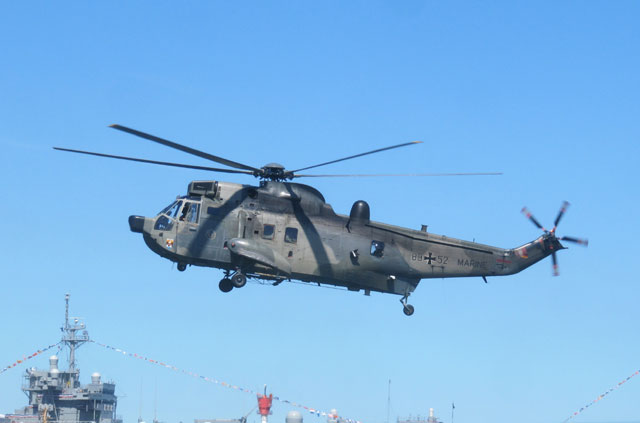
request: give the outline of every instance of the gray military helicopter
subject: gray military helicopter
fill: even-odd
[[[188,186],[187,195],[179,197],[154,217],[129,216],[130,231],[141,233],[148,247],[157,254],[176,263],[179,271],[184,271],[189,266],[202,266],[223,269],[224,277],[219,283],[219,289],[224,292],[245,286],[248,278],[270,281],[275,287],[287,279],[345,287],[351,291],[363,290],[366,296],[372,291],[400,295],[404,313],[412,316],[415,308],[406,301],[422,278],[483,277],[516,274],[551,254],[554,274],[558,274],[556,251],[566,248],[559,241],[566,241],[587,245],[587,240],[571,237],[556,237],[556,229],[568,205],[565,201],[555,220],[553,229],[547,230],[524,208],[523,213],[544,233],[538,238],[517,248],[505,249],[428,233],[425,228],[414,230],[371,221],[369,204],[361,199],[354,203],[348,216],[335,213],[319,191],[310,186],[287,181],[303,177],[386,176],[392,175],[311,175],[298,172],[358,157],[419,143],[418,141],[395,145],[290,171],[275,162],[258,168],[222,158],[170,141],[120,125],[110,125],[115,129],[227,166],[232,169],[165,162],[54,147],[57,150],[146,163],[225,173],[253,175],[261,180],[258,186],[218,181],[192,181]],[[496,175],[500,173],[467,173],[466,175]]]

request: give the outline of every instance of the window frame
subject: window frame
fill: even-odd
[[[183,207],[183,200],[179,200],[174,203],[174,204],[165,214],[170,218],[174,220],[178,220],[178,216]]]
[[[200,202],[189,201],[184,203],[186,207],[186,204],[190,204],[190,207],[188,211],[185,219],[184,222],[194,225],[198,225],[199,221],[200,213]],[[195,219],[193,211],[195,207]]]
[[[298,228],[292,227],[286,227],[285,229],[284,238],[284,242],[286,243],[293,244],[297,244],[298,236]]]
[[[382,241],[372,240],[371,245],[370,251],[370,255],[374,257],[381,258],[384,256],[385,243]]]
[[[276,232],[276,228],[274,224],[270,224],[266,223],[264,225],[263,223],[262,234],[262,238],[265,239],[269,240],[273,240]],[[267,236],[266,233],[265,228],[268,228],[266,227],[271,227],[272,229],[270,235]]]

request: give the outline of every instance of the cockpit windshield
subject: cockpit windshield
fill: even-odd
[[[168,206],[166,207],[160,212],[157,214],[160,215],[165,214],[170,217],[175,218],[179,209],[182,204],[182,200],[176,200]]]
[[[191,224],[198,224],[200,205],[200,198],[196,197],[181,197],[165,208],[158,214],[158,218],[156,221],[155,229],[160,230],[171,230],[173,227],[173,222],[176,220],[187,222]]]

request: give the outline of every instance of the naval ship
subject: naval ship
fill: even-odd
[[[59,370],[58,365],[59,360],[56,355],[49,357],[49,370],[40,370],[33,368],[27,369],[25,373],[22,388],[29,400],[28,405],[12,414],[0,414],[0,423],[122,423],[122,420],[116,417],[117,400],[115,393],[115,384],[111,382],[102,382],[100,373],[93,373],[91,377],[91,383],[84,385],[80,384],[80,371],[76,367],[75,355],[77,348],[90,340],[85,324],[81,322],[76,318],[71,323],[69,316],[69,293],[65,297],[65,325],[61,328],[63,335],[60,345],[61,349],[68,349],[68,370]]]

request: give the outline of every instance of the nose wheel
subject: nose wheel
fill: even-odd
[[[184,272],[186,269],[188,264],[184,263],[181,262],[177,264],[177,268],[180,272]]]
[[[409,296],[407,292],[400,300],[403,306],[403,311],[406,316],[410,316],[413,315],[415,309],[412,305],[407,303],[407,300]]]

